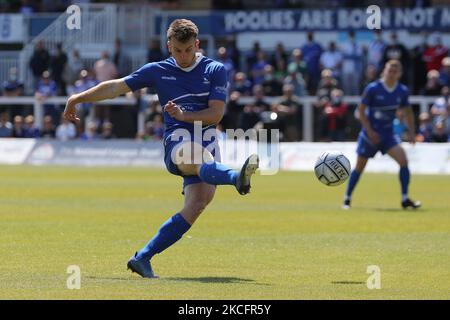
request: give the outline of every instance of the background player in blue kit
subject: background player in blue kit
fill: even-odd
[[[189,229],[214,196],[217,185],[234,185],[239,193],[243,195],[250,192],[250,179],[260,165],[258,155],[252,155],[246,160],[239,173],[214,160],[219,158],[217,144],[202,135],[199,140],[193,137],[195,129],[194,122],[201,125],[200,131],[204,134],[213,128],[223,118],[227,89],[227,79],[225,67],[220,63],[199,54],[198,28],[191,20],[177,19],[170,24],[167,33],[167,45],[172,57],[159,62],[149,63],[125,78],[102,82],[93,88],[70,97],[67,102],[63,117],[72,121],[79,121],[75,108],[76,104],[111,99],[127,92],[150,86],[156,88],[161,105],[164,105],[164,114],[165,132],[164,137],[165,163],[169,172],[183,177],[183,192],[185,197],[184,208],[165,222],[154,237],[128,261],[128,268],[146,278],[155,278],[150,262],[151,258],[169,247],[181,238]]]
[[[380,79],[369,84],[364,91],[361,104],[359,106],[359,116],[362,128],[358,138],[357,155],[357,162],[355,168],[351,173],[343,204],[343,209],[350,209],[352,193],[367,163],[368,159],[373,157],[379,151],[392,157],[400,166],[399,178],[400,178],[402,198],[401,204],[404,209],[409,208],[415,209],[421,206],[420,202],[409,199],[408,194],[408,188],[410,180],[410,173],[406,154],[400,143],[400,139],[394,135],[393,128],[393,121],[396,115],[397,108],[401,108],[401,112],[406,112],[407,120],[409,142],[415,144],[415,129],[413,113],[408,100],[408,88],[399,82],[402,72],[402,66],[398,60],[390,60],[385,65],[382,75]]]

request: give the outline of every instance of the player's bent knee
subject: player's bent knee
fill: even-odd
[[[187,176],[192,175],[197,175],[198,167],[198,165],[192,164],[178,164],[177,167],[178,169],[182,174]]]

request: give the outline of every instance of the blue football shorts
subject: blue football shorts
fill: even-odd
[[[181,146],[185,143],[189,141],[195,141],[192,134],[190,138],[183,136],[175,137],[171,134],[168,134],[164,139],[164,160],[167,170],[172,174],[177,175],[183,177],[183,194],[186,186],[193,184],[202,182],[199,176],[195,175],[191,175],[187,176],[183,175],[178,168],[176,162],[175,164],[173,156]],[[217,139],[217,136],[211,140],[204,140],[198,141],[199,145],[201,143],[202,147],[208,150],[212,155],[216,161],[220,161],[220,151]]]
[[[387,135],[379,135],[381,140],[378,145],[374,145],[367,136],[362,132],[359,133],[357,144],[357,154],[365,158],[373,158],[379,150],[383,155],[387,153],[391,148],[401,143],[401,141],[399,137],[395,135],[391,134]]]

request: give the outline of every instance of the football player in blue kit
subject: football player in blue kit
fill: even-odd
[[[408,99],[408,88],[399,82],[402,72],[402,66],[398,60],[391,60],[386,63],[380,79],[371,83],[365,88],[359,108],[359,119],[362,125],[362,129],[359,135],[357,145],[357,160],[356,165],[350,176],[342,207],[344,209],[349,209],[351,204],[351,197],[355,187],[367,163],[368,159],[373,157],[379,151],[392,157],[400,166],[399,176],[401,187],[401,194],[402,198],[401,205],[404,209],[411,208],[416,209],[420,207],[421,203],[417,201],[412,201],[408,196],[408,188],[410,180],[410,172],[408,166],[408,162],[405,151],[401,146],[399,137],[395,136],[393,130],[393,122],[398,108],[406,114],[409,142],[415,144],[415,128],[413,112]]]
[[[247,158],[240,171],[235,171],[218,161],[220,156],[217,141],[211,131],[215,132],[215,126],[223,117],[227,92],[227,75],[224,65],[199,53],[198,28],[191,20],[177,19],[172,22],[167,31],[167,47],[172,56],[165,60],[147,64],[124,78],[103,82],[93,88],[72,96],[68,100],[64,113],[65,118],[72,121],[80,121],[76,114],[75,104],[111,99],[127,92],[147,87],[155,87],[160,102],[164,107],[164,117],[165,131],[164,135],[165,163],[168,172],[183,177],[184,208],[163,223],[156,235],[140,250],[129,259],[126,267],[146,278],[158,277],[154,274],[150,261],[153,256],[165,250],[179,240],[189,229],[213,198],[218,185],[233,185],[242,196],[250,192],[250,178],[259,167],[259,158],[255,154]]]

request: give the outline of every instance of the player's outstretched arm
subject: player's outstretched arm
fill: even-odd
[[[95,102],[114,98],[131,90],[123,79],[118,79],[106,81],[102,82],[96,86],[80,93],[70,96],[68,100],[63,114],[64,118],[70,121],[74,121],[79,122],[80,120],[76,114],[76,110],[75,106],[80,103],[84,103]]]

